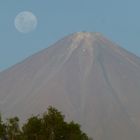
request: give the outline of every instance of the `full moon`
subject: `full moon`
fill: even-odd
[[[37,19],[35,15],[31,12],[27,11],[22,11],[24,12],[21,12],[16,16],[15,21],[15,26],[18,31],[22,33],[28,33],[36,29],[37,25]]]

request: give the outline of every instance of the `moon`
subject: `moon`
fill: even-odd
[[[15,27],[19,32],[24,33],[28,33],[36,29],[37,25],[37,18],[36,17],[32,12],[28,11],[22,11],[24,12],[20,12],[15,18]]]

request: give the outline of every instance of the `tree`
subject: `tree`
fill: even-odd
[[[37,116],[32,116],[32,117],[28,119],[27,123],[23,125],[25,126],[22,127],[23,133],[23,134],[25,137],[25,139],[30,140],[39,140],[40,135],[41,137],[42,125],[42,120]]]
[[[19,122],[19,118],[18,117],[15,117],[7,119],[6,126],[6,132],[9,140],[17,140],[19,138],[21,131],[20,133]]]
[[[67,124],[66,133],[66,139],[69,140],[88,140],[88,139],[87,135],[80,130],[80,125],[76,123],[74,123],[73,121]]]
[[[43,117],[44,130],[45,130],[44,133],[46,135],[46,139],[51,140],[88,140],[88,138],[86,134],[81,131],[80,126],[79,124],[73,122],[73,121],[69,123],[65,122],[64,117],[65,119],[65,116],[55,108],[51,107],[49,107],[48,110],[49,111],[45,113]]]
[[[43,116],[43,122],[44,130],[44,134],[45,134],[47,139],[54,140],[54,139],[57,140],[57,139],[60,140],[63,136],[63,129],[65,125],[64,119],[64,115],[60,114],[62,113],[60,112],[56,109],[50,106],[48,109],[48,112],[45,112]]]
[[[6,128],[2,120],[2,118],[0,114],[0,137],[1,139],[4,138],[5,134],[6,134]]]
[[[7,120],[6,124],[3,123],[1,117],[0,118],[0,138],[5,138],[3,137],[8,136],[8,140],[90,140],[86,134],[81,131],[80,127],[81,126],[73,121],[69,122],[69,123],[65,121],[65,116],[55,108],[50,106],[46,112],[41,116],[34,116],[30,117],[24,125],[23,125],[21,130],[20,131],[19,124],[19,118],[17,117],[12,118],[8,119]]]

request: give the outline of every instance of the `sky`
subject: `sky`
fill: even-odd
[[[65,36],[70,34],[74,32],[84,31],[95,32],[99,32],[122,47],[132,52],[138,56],[140,56],[140,2],[139,0],[0,0],[0,72],[23,60],[29,56],[43,49],[48,47],[53,44],[57,41]],[[37,28],[33,31],[29,33],[24,34],[17,31],[15,27],[14,22],[16,15],[23,11],[29,11],[33,13],[37,17],[38,21]]]

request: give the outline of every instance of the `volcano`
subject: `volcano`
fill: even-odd
[[[5,117],[18,116],[24,121],[30,116],[44,112],[50,105],[55,107],[66,115],[66,120],[73,120],[81,124],[83,130],[90,136],[94,138],[94,140],[140,140],[140,58],[120,47],[116,44],[110,41],[101,34],[100,33],[78,32],[65,37],[51,46],[29,57],[23,61],[0,73],[0,111]]]

